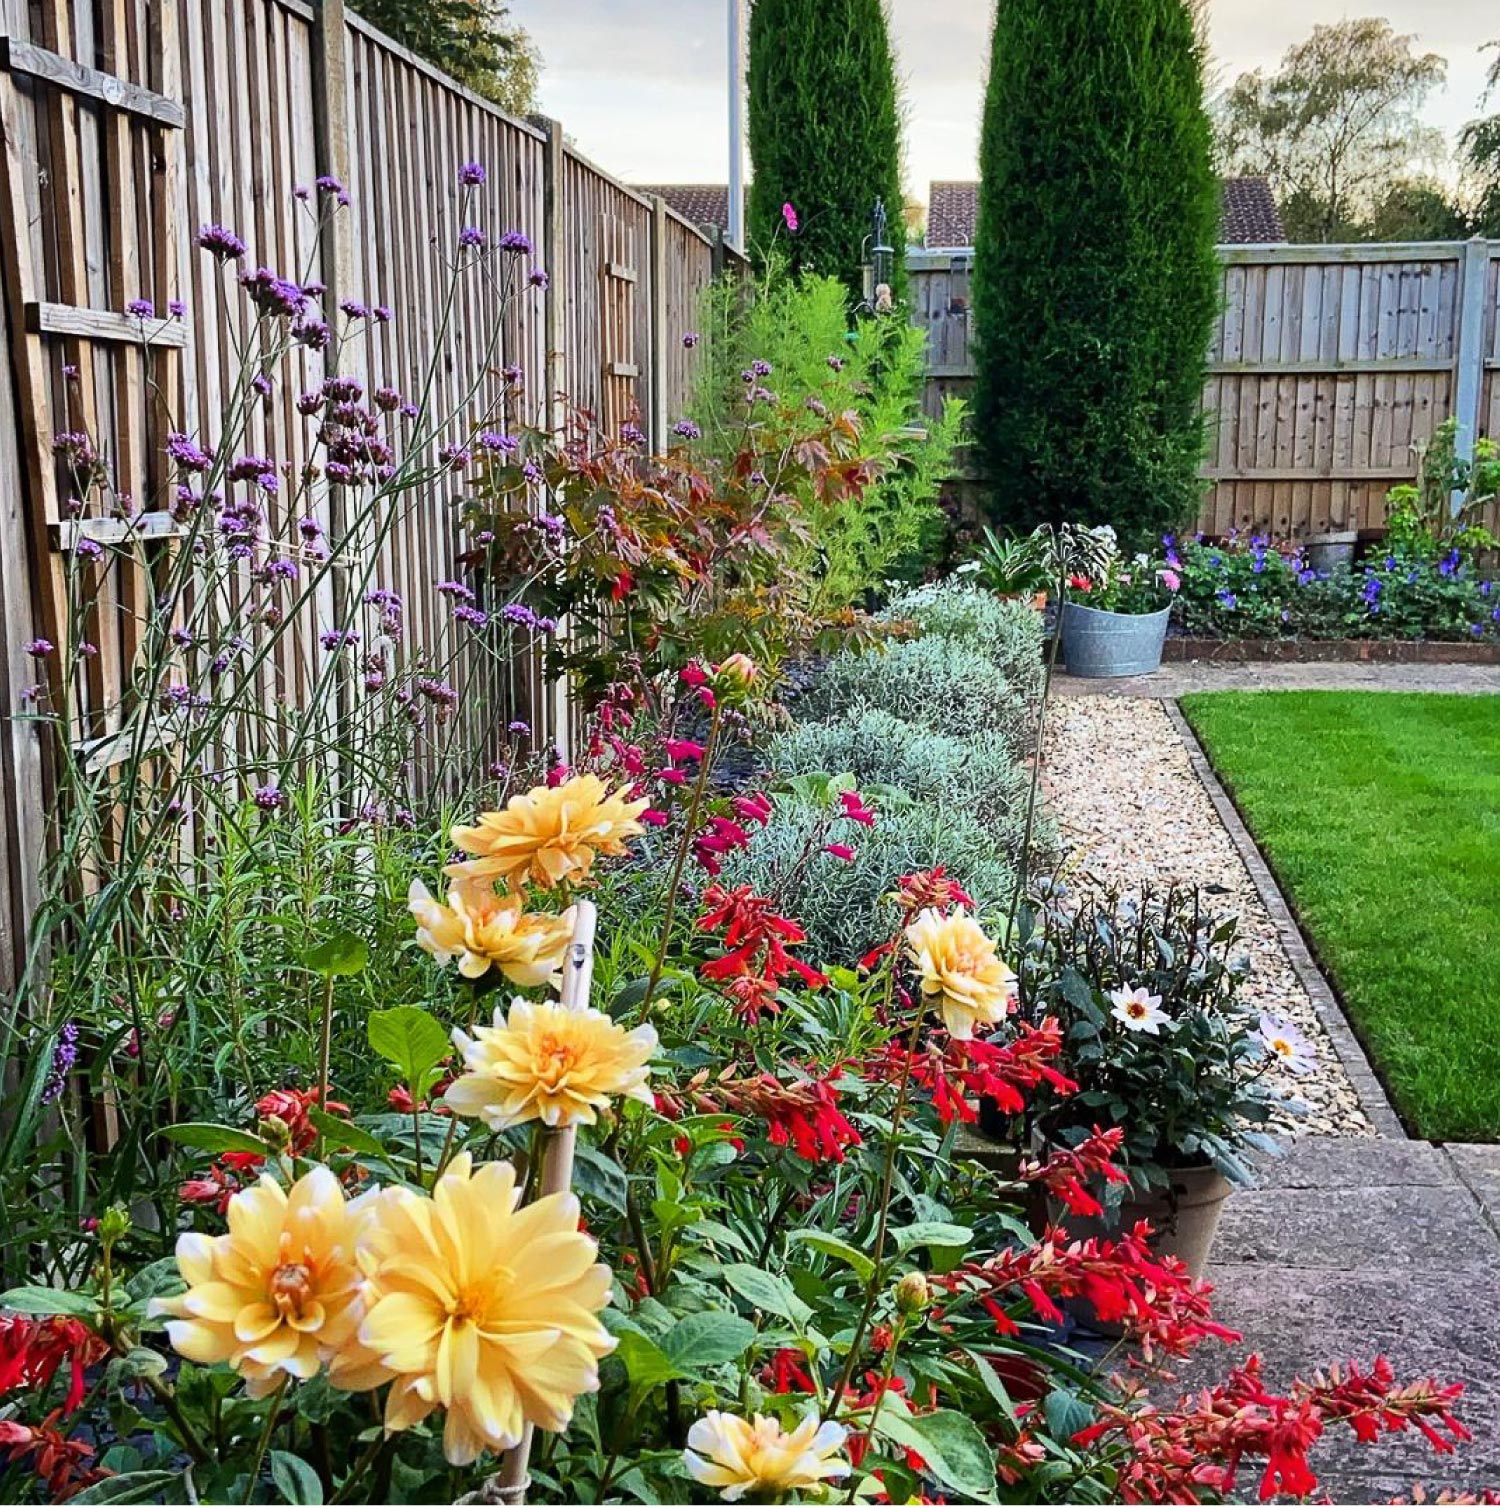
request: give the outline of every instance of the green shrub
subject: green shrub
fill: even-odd
[[[887,622],[908,621],[916,623],[925,634],[936,634],[969,644],[989,659],[1021,694],[1031,700],[1040,696],[1043,676],[1044,625],[1041,615],[1026,603],[1002,601],[989,591],[951,579],[914,588],[894,599],[879,616]]]
[[[883,710],[909,722],[964,740],[986,730],[1000,736],[1013,751],[1023,747],[1032,721],[1031,703],[996,664],[972,645],[942,635],[932,634],[868,651],[845,650],[828,661],[797,700],[793,711],[802,719],[848,718],[868,709]]]
[[[905,286],[901,132],[897,83],[883,0],[755,0],[748,28],[748,143],[753,164],[748,221],[750,248],[763,257],[771,246],[785,250],[794,267],[839,277],[855,297],[860,296],[863,253],[876,197],[883,199],[895,256],[893,290],[899,298]],[[785,202],[795,207],[799,229],[789,233],[781,215]]]
[[[921,803],[880,812],[875,827],[848,834],[841,823],[837,838],[857,851],[852,863],[820,851],[801,867],[796,864],[826,813],[823,807],[790,796],[778,800],[769,823],[755,833],[749,848],[725,862],[723,883],[752,883],[762,894],[775,894],[785,913],[798,919],[809,937],[797,952],[812,964],[853,966],[873,946],[889,936],[897,917],[886,898],[901,875],[941,865],[973,897],[979,915],[1002,916],[1011,899],[1014,871],[996,849],[992,832],[969,813]]]
[[[883,785],[897,788],[917,802],[944,810],[965,812],[988,831],[992,845],[1014,863],[1020,854],[1030,773],[1016,758],[1006,738],[983,730],[963,740],[937,733],[883,711],[868,709],[847,720],[803,723],[775,736],[767,747],[767,761],[780,777],[819,772],[853,774],[862,789]],[[1043,850],[1052,846],[1050,829],[1036,836]]]
[[[980,147],[981,184],[973,281],[973,344],[976,354],[975,432],[992,515],[1006,525],[1023,529],[1042,521],[1113,522],[1131,549],[1189,518],[1197,509],[1203,436],[1200,408],[1206,354],[1218,303],[1217,234],[1222,190],[1211,163],[1212,133],[1203,105],[1203,48],[1190,6],[1178,0],[1004,0],[997,9]]]
[[[746,422],[744,372],[757,360],[771,367],[763,382],[787,405],[819,405],[833,415],[854,414],[868,448],[882,456],[884,471],[855,503],[844,497],[801,497],[808,531],[799,564],[819,581],[814,611],[836,612],[882,587],[889,578],[915,579],[940,549],[948,527],[937,498],[942,479],[950,473],[964,406],[951,399],[937,420],[921,413],[926,364],[925,333],[901,318],[861,317],[850,323],[845,286],[835,278],[810,274],[793,277],[778,258],[762,276],[750,300],[739,283],[721,282],[710,287],[701,319],[707,337],[688,414],[703,434],[694,450],[728,460],[743,448]]]

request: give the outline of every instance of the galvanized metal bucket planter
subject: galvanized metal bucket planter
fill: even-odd
[[[1116,677],[1148,673],[1159,668],[1171,607],[1149,614],[1121,614],[1068,602],[1063,610],[1062,647],[1069,674],[1084,677]]]

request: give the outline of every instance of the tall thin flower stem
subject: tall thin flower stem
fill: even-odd
[[[649,1013],[665,964],[670,942],[681,878],[697,825],[716,749],[721,723],[721,710],[716,699],[689,807],[685,828],[675,856],[664,903],[663,920],[652,968],[641,1007],[643,1017]]]
[[[902,1124],[908,1100],[912,1065],[923,1017],[920,1001],[914,1007],[914,1014],[899,1082],[884,1163],[879,1200],[877,1231],[872,1255],[873,1269],[867,1285],[866,1299],[857,1322],[839,1379],[822,1411],[822,1419],[826,1422],[838,1409],[852,1379],[864,1338],[884,1284],[884,1255],[889,1225],[889,1213]],[[894,997],[899,932],[893,941],[888,968],[884,1005],[887,1015]]]
[[[253,1502],[256,1485],[271,1436],[276,1426],[281,1401],[290,1379],[284,1375],[270,1398],[265,1425],[260,1435],[249,1471],[244,1501],[247,1505]]]

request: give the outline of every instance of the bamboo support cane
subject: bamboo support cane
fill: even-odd
[[[584,1011],[589,1005],[597,911],[591,901],[576,901],[573,936],[568,951],[560,997],[564,1008]],[[528,1464],[535,1429],[527,1423],[520,1442],[503,1456],[499,1470],[487,1479],[474,1499],[480,1503],[524,1504],[530,1483]],[[577,1128],[569,1126],[547,1133],[541,1155],[539,1197],[570,1190]]]

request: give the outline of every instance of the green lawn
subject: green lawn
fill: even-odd
[[[1290,899],[1399,1112],[1415,1135],[1438,1140],[1500,1140],[1500,697],[1393,693],[1235,693],[1191,694],[1180,703]]]

